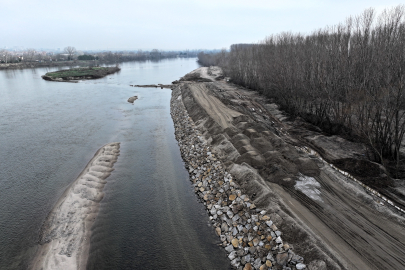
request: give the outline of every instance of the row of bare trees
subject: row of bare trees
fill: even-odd
[[[222,49],[218,54],[218,52],[214,53],[199,52],[197,56],[198,57],[198,61],[201,65],[208,66],[213,66],[217,65],[220,66],[224,66],[226,63],[227,58],[227,54],[226,49]]]
[[[403,5],[385,11],[377,17],[373,9],[366,10],[359,16],[348,18],[345,23],[318,30],[309,35],[286,33],[270,36],[259,44],[245,45],[233,45],[225,60],[204,63],[210,65],[217,64],[222,66],[226,75],[231,77],[234,82],[259,91],[276,101],[293,116],[300,116],[331,133],[345,133],[367,142],[373,149],[375,160],[384,164],[386,159],[395,160],[397,169],[401,163],[400,148],[405,134],[405,9]],[[222,59],[218,54],[215,59]]]
[[[47,53],[43,51],[38,51],[34,49],[30,48],[23,51],[17,51],[19,52],[7,50],[6,49],[0,50],[0,63],[12,63],[24,62],[47,61],[56,61],[62,58],[62,54]],[[76,52],[75,47],[68,47],[73,49],[67,52],[66,47],[64,51],[70,57],[67,59],[72,59]]]
[[[21,53],[15,53],[8,50],[2,49],[4,50],[0,50],[0,62],[6,63],[10,63],[21,62],[21,61],[26,62],[31,62],[36,60],[40,60],[44,57],[43,56],[42,54],[38,54],[38,52],[33,49],[28,49]]]
[[[8,51],[4,49],[2,50],[0,50],[0,61],[6,63],[8,63],[12,61],[12,56],[9,51]]]
[[[17,51],[19,52],[4,49],[0,49],[0,63],[32,62],[35,61],[60,61],[84,60],[79,58],[79,56],[88,56],[101,61],[118,63],[116,62],[132,61],[161,60],[159,59],[182,57],[196,57],[200,50],[170,51],[166,51],[154,49],[150,51],[136,50],[138,51],[110,51],[84,52],[76,50],[76,48],[72,46],[68,46],[63,49],[62,53],[46,52],[33,49],[27,49],[23,51]]]

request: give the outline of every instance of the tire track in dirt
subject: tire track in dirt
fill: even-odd
[[[214,96],[208,94],[208,90],[204,84],[190,84],[190,90],[197,101],[205,110],[222,128],[226,128],[230,126],[233,121],[233,118],[242,114],[230,109],[226,106]]]
[[[307,225],[316,239],[321,239],[337,257],[344,261],[347,269],[405,269],[405,232],[404,219],[394,214],[384,207],[378,205],[370,195],[366,193],[363,187],[347,179],[337,171],[325,166],[320,166],[320,174],[314,178],[321,184],[320,191],[323,202],[313,200],[290,185],[282,187],[275,183],[268,183],[270,190],[275,191],[283,200],[286,208],[291,211],[293,215]],[[222,81],[214,81],[208,90],[206,84],[191,84],[190,88],[198,104],[223,128],[231,127],[236,128],[232,124],[233,114],[228,111],[236,112],[240,115],[244,114],[249,116],[256,125],[260,125],[269,131],[274,132],[269,127],[272,123],[265,123],[266,119],[263,115],[270,115],[268,122],[277,118],[258,101],[257,96],[253,92],[244,90]],[[300,141],[284,132],[276,133],[287,143]],[[207,68],[201,68],[201,76],[212,79],[207,73]],[[284,151],[274,144],[274,152]],[[225,105],[221,100],[231,104],[232,110]],[[250,108],[259,108],[262,112],[258,113]],[[308,157],[303,153],[297,153],[302,157]],[[279,165],[281,164],[267,164],[266,166]],[[262,178],[268,180],[265,173]],[[237,132],[243,133],[244,129]],[[282,122],[276,122],[282,126]],[[260,174],[262,169],[258,168]],[[218,88],[218,93],[214,91]],[[241,106],[242,102],[246,106]]]

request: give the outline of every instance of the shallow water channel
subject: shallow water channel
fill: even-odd
[[[109,142],[121,142],[120,155],[106,186],[98,217],[93,226],[88,269],[229,269],[229,263],[225,253],[217,244],[218,239],[208,221],[208,216],[194,194],[175,139],[173,124],[170,115],[170,89],[134,88],[129,84],[167,84],[198,67],[195,59],[176,59],[157,62],[134,62],[122,64],[120,72],[98,80],[84,81],[76,84],[43,81],[40,76],[58,68],[46,68],[0,71],[0,269],[25,269],[38,247],[37,243],[42,223],[66,188],[74,181],[98,149]],[[133,105],[127,102],[128,98],[135,95],[139,98]]]

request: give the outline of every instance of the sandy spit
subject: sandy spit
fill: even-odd
[[[64,193],[48,216],[43,226],[40,241],[40,246],[32,263],[29,269],[61,269],[68,270],[85,269],[89,253],[91,229],[91,227],[97,215],[100,201],[103,197],[103,189],[106,183],[106,178],[110,175],[113,170],[113,165],[117,161],[119,153],[120,143],[115,142],[106,145],[99,149],[78,177]]]

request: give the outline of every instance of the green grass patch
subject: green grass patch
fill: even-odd
[[[108,67],[92,67],[88,68],[77,68],[66,70],[62,70],[54,72],[49,72],[44,75],[47,76],[54,78],[76,77],[89,76],[96,76],[103,75],[99,73],[105,73],[101,71],[109,72],[112,69]]]

